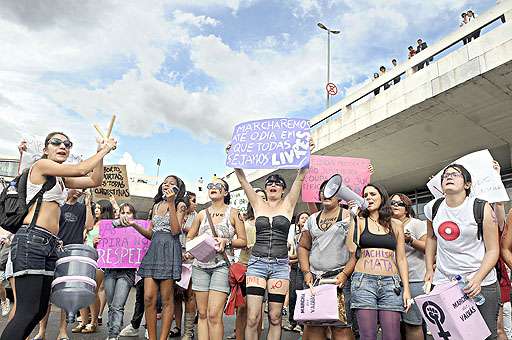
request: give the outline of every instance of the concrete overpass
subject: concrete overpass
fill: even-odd
[[[351,94],[311,119],[312,134],[317,146],[315,153],[321,155],[363,157],[371,159],[376,171],[372,179],[385,185],[390,192],[403,191],[410,192],[416,189],[424,188],[429,176],[451,161],[467,153],[488,147],[504,169],[511,169],[512,118],[512,1],[505,1],[482,14],[473,22],[448,35],[422,52]],[[248,178],[255,186],[262,186],[263,178],[273,171],[248,171]],[[488,27],[494,27],[466,45],[462,45],[462,39],[475,31]],[[402,80],[385,91],[381,87],[399,76]],[[234,174],[228,174],[227,178],[232,188],[239,187]],[[418,65],[431,58],[435,59],[419,71]],[[290,180],[296,172],[279,170]],[[381,93],[374,95],[374,90],[379,88]]]

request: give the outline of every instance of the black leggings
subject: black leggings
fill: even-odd
[[[47,311],[49,302],[53,277],[42,275],[24,275],[15,278],[16,298],[16,310],[13,318],[6,326],[0,338],[0,340],[23,340],[28,337],[37,324],[45,315]]]

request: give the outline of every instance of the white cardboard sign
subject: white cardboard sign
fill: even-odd
[[[500,176],[493,168],[493,158],[488,149],[474,152],[464,156],[449,164],[461,164],[470,172],[472,179],[472,184],[470,197],[477,197],[485,200],[491,203],[509,201],[509,197],[501,180]],[[443,197],[441,182],[441,175],[443,170],[440,170],[426,185],[435,198]]]

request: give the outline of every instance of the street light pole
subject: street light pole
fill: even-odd
[[[323,24],[318,22],[317,26],[322,29],[327,31],[328,35],[327,44],[327,85],[330,81],[330,34],[338,34],[341,32],[338,30],[332,30],[328,28]],[[327,109],[330,105],[330,95],[328,91],[327,90],[326,104]]]

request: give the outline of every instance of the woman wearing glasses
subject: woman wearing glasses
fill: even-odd
[[[457,164],[451,164],[442,171],[441,184],[445,199],[431,201],[425,206],[424,211],[427,218],[427,237],[425,255],[426,267],[425,282],[437,285],[450,282],[456,275],[460,275],[468,281],[464,291],[471,299],[481,293],[486,301],[477,306],[491,333],[488,339],[497,339],[497,320],[499,311],[500,293],[495,266],[499,257],[499,249],[497,218],[490,205],[486,202],[483,206],[483,220],[480,226],[476,222],[474,213],[476,209],[475,198],[470,196],[472,182],[471,175],[464,166]],[[434,272],[434,261],[437,267]],[[435,213],[434,204],[438,208]]]
[[[20,228],[15,235],[12,242],[11,251],[16,290],[21,293],[16,295],[16,310],[14,316],[5,328],[0,339],[5,340],[21,340],[26,338],[41,319],[45,316],[48,306],[55,265],[57,259],[56,251],[60,243],[57,236],[59,230],[60,206],[64,204],[66,197],[65,188],[85,189],[101,185],[103,178],[103,159],[116,145],[116,141],[112,139],[104,140],[99,144],[97,154],[77,164],[63,164],[69,156],[73,144],[65,133],[57,132],[52,132],[45,139],[42,159],[35,162],[29,170],[26,191],[26,202],[29,203],[45,186],[46,190],[43,195],[39,213],[33,222],[36,206],[32,205]]]
[[[279,174],[270,175],[265,182],[266,202],[257,194],[246,178],[242,169],[234,169],[237,177],[247,196],[249,201],[255,212],[256,240],[248,264],[246,283],[247,323],[245,337],[248,340],[258,339],[258,328],[260,323],[262,302],[266,291],[268,291],[269,318],[270,322],[267,339],[280,339],[281,333],[282,306],[289,288],[289,272],[287,239],[292,217],[300,192],[303,180],[308,169],[304,168],[299,170],[289,193],[285,196],[286,182]],[[312,148],[314,144],[310,142]]]
[[[423,280],[425,273],[425,262],[424,258],[427,229],[426,222],[415,218],[415,214],[412,208],[412,202],[405,194],[397,193],[391,196],[390,204],[393,214],[393,218],[400,220],[403,224],[405,245],[405,253],[407,258],[409,271],[409,283],[412,299],[424,293],[423,288]],[[423,339],[424,336],[422,327],[423,319],[417,304],[413,304],[409,311],[403,314],[402,319],[405,324],[406,338],[408,340]]]
[[[195,259],[192,270],[192,288],[195,294],[199,317],[198,324],[198,340],[222,340],[224,336],[223,312],[230,289],[228,278],[229,274],[229,268],[223,255],[224,251],[229,257],[233,257],[233,248],[244,248],[246,244],[246,235],[244,225],[238,216],[238,210],[229,206],[230,201],[229,186],[225,181],[219,178],[215,178],[207,186],[209,199],[213,202],[210,207],[199,212],[187,234],[187,241],[206,233],[214,237],[217,242],[218,251],[214,258],[205,263]]]
[[[179,238],[184,213],[182,208],[184,204],[182,200],[186,190],[185,185],[181,179],[174,175],[169,175],[159,187],[157,194],[154,199],[150,226],[147,230],[133,221],[128,224],[136,229],[139,233],[152,241],[140,265],[138,275],[144,279],[144,303],[147,328],[150,340],[157,340],[157,297],[159,289],[162,302],[162,324],[159,340],[166,340],[170,331],[174,309],[174,282],[179,281],[181,277],[182,254]]]

